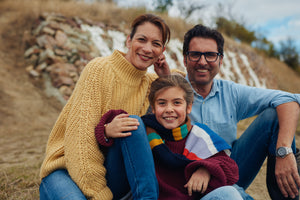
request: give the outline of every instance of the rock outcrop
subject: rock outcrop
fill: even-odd
[[[76,17],[70,18],[56,14],[48,14],[46,13],[39,17],[33,28],[25,34],[26,50],[24,54],[27,61],[27,65],[26,69],[31,77],[38,79],[43,79],[47,91],[59,91],[58,93],[64,103],[70,96],[79,77],[82,70],[89,61],[95,57],[100,56],[106,56],[112,53],[115,48],[125,52],[126,50],[125,45],[126,35],[116,27],[112,27],[106,24],[94,22]],[[226,39],[225,46],[225,53],[223,61],[223,66],[220,71],[218,78],[230,80],[243,84],[258,87],[269,87],[276,88],[276,84],[268,70],[264,66],[263,58],[259,56],[251,49]],[[167,47],[165,55],[168,62],[171,68],[177,68],[184,71],[182,51],[182,42],[176,38],[172,38]],[[150,71],[155,72],[150,67]],[[47,84],[48,80],[52,84]]]

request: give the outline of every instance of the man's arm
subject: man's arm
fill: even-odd
[[[279,123],[279,130],[277,143],[276,148],[281,147],[291,147],[292,142],[294,138],[299,117],[300,109],[298,102],[291,102],[285,103],[280,105],[276,107]],[[277,157],[276,160],[275,173],[278,185],[282,193],[285,197],[289,196],[293,198],[298,195],[298,191],[297,187],[300,187],[300,178],[297,170],[297,166],[294,154],[290,154],[284,158]]]

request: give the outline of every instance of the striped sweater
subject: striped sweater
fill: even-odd
[[[184,125],[171,130],[167,129],[160,125],[153,114],[143,116],[142,118],[147,130],[148,138],[154,158],[156,175],[159,183],[159,200],[165,200],[182,199],[189,200],[200,199],[206,194],[219,187],[227,185],[232,185],[238,181],[238,168],[236,163],[224,152],[231,148],[226,142],[204,124],[197,123],[193,126],[191,126],[189,118]],[[192,175],[199,167],[203,167],[207,169],[211,176],[207,189],[203,195],[194,191],[192,196],[188,196],[187,189],[183,187],[188,181]]]

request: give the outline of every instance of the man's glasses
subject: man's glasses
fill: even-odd
[[[190,61],[194,62],[198,62],[201,58],[202,55],[204,55],[206,61],[209,62],[214,62],[219,58],[217,57],[222,55],[223,54],[216,52],[204,52],[192,51],[188,51],[187,53],[187,57],[188,57]]]

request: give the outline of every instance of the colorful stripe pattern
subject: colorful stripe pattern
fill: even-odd
[[[177,128],[173,129],[172,130],[172,134],[175,141],[177,141],[181,140],[187,136],[189,131],[187,128],[187,125],[185,124]]]
[[[155,148],[154,147],[164,143],[162,139],[158,134],[153,132],[153,133],[148,134],[148,139],[151,149]]]
[[[205,125],[204,124],[196,123],[193,127],[187,139],[183,155],[185,155],[188,159],[193,160],[198,160],[205,159],[214,155],[222,150],[231,149],[231,148],[220,136],[215,133]]]

